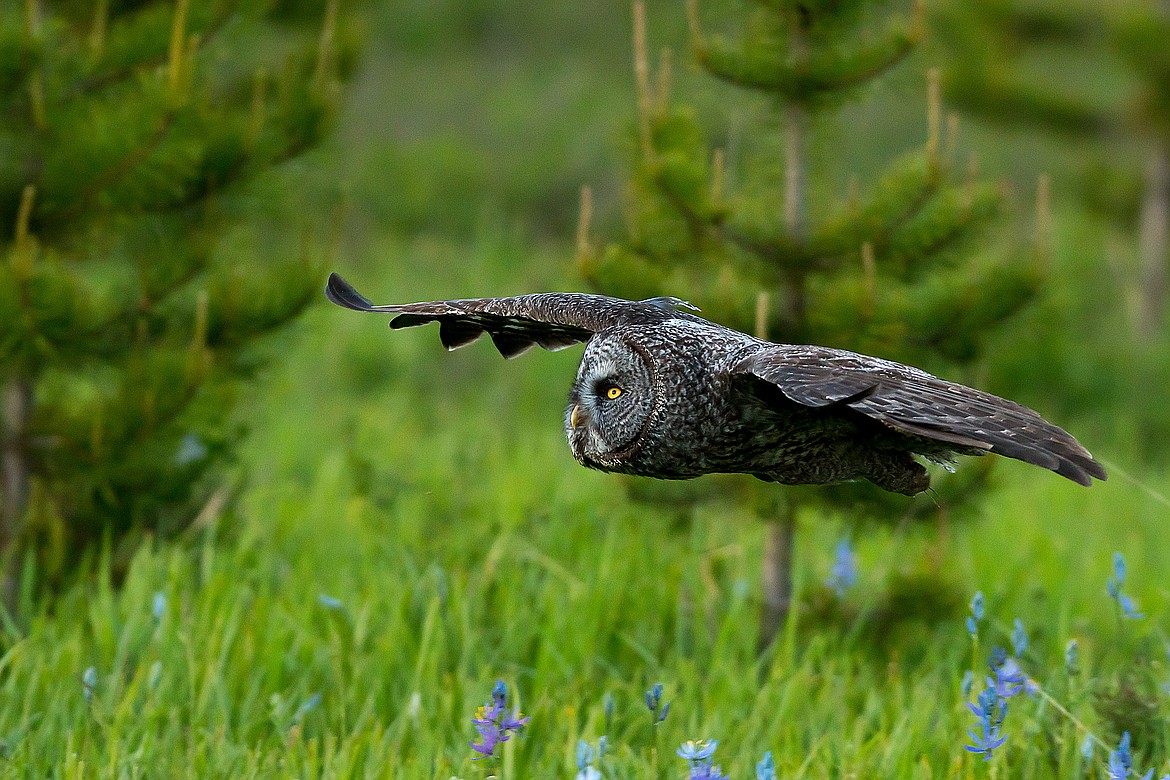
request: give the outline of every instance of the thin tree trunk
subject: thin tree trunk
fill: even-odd
[[[764,552],[762,563],[762,580],[763,602],[761,613],[758,650],[762,652],[770,646],[787,618],[791,607],[793,591],[792,560],[794,546],[795,518],[794,508],[790,504],[785,506],[780,516],[771,519],[766,525]]]
[[[1165,320],[1170,252],[1170,144],[1160,141],[1151,152],[1146,162],[1145,183],[1140,219],[1139,246],[1141,295],[1140,329],[1142,337],[1149,338],[1158,333]]]
[[[807,132],[808,116],[806,107],[792,102],[786,102],[783,108],[785,159],[784,224],[789,236],[798,244],[806,243],[808,231],[808,211]]]
[[[792,571],[796,510],[789,502],[781,514],[767,522],[762,569],[762,606],[760,620],[759,649],[763,651],[771,645],[787,618],[792,605],[793,587]],[[807,242],[808,228],[807,107],[789,101],[782,109],[785,139],[785,193],[783,219],[788,236],[799,246]],[[783,315],[793,332],[800,333],[805,329],[807,309],[806,301],[805,274],[798,269],[786,275],[782,304]],[[803,31],[796,31],[798,48],[803,48]],[[766,334],[756,334],[765,339]]]
[[[0,600],[10,608],[14,603],[16,584],[11,545],[18,536],[29,496],[30,470],[27,453],[27,424],[32,411],[32,383],[25,378],[17,377],[10,380],[3,388],[0,424],[0,578]]]

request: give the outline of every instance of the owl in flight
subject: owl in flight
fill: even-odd
[[[1018,403],[936,377],[918,368],[838,349],[768,342],[702,319],[688,303],[671,297],[637,301],[580,293],[541,293],[511,297],[374,305],[336,274],[331,274],[325,293],[334,304],[358,311],[395,314],[389,325],[395,329],[438,322],[440,341],[449,351],[470,343],[487,332],[502,356],[512,358],[536,345],[554,351],[582,342],[586,344],[564,415],[564,428],[573,455],[582,465],[601,470],[665,479],[687,479],[710,473],[746,473],[781,484],[827,484],[864,479],[886,490],[912,496],[929,488],[930,475],[915,456],[946,463],[953,455],[1000,454],[1048,469],[1084,486],[1107,477],[1104,468],[1069,434]]]

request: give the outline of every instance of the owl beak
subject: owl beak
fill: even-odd
[[[571,428],[576,429],[582,420],[582,416],[579,404],[574,404],[570,413],[570,424]]]

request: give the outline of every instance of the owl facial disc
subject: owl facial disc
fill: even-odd
[[[575,458],[584,465],[604,470],[620,470],[623,460],[638,442],[653,407],[654,392],[650,373],[641,355],[617,336],[603,336],[590,342],[585,350],[575,383],[570,395],[565,417],[565,432]]]

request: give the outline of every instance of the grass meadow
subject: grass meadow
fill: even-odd
[[[684,778],[689,767],[674,751],[685,740],[718,739],[715,759],[728,777],[750,778],[767,750],[781,778],[1101,777],[1123,729],[1135,734],[1134,767],[1166,769],[1167,608],[1166,481],[1129,482],[1120,472],[1088,491],[1037,469],[1003,461],[979,519],[923,526],[850,528],[843,517],[802,517],[796,573],[801,601],[772,650],[756,655],[761,526],[718,499],[697,505],[634,501],[622,479],[578,468],[567,451],[558,420],[577,355],[538,353],[502,362],[486,342],[447,356],[427,329],[391,334],[382,319],[319,306],[276,346],[281,356],[246,404],[252,432],[240,460],[235,511],[196,525],[181,539],[142,547],[120,581],[76,586],[53,601],[29,600],[3,626],[7,651],[0,660],[0,774],[16,777],[575,777],[579,740],[608,742],[597,768],[604,777]],[[1030,638],[1018,664],[1045,694],[1015,696],[1001,729],[1008,739],[988,762],[962,749],[975,722],[962,691],[964,672],[974,667],[977,692],[992,644],[1007,647],[1017,617]],[[377,248],[386,268],[459,268],[445,279],[459,290],[485,276],[520,287],[516,241],[492,235],[471,244],[389,241]],[[502,744],[497,760],[472,761],[473,716],[499,679],[508,685],[508,702],[530,718],[524,734]],[[839,537],[853,534],[859,579],[840,599],[825,586]],[[1125,587],[1146,617],[1122,620],[1106,589],[1115,550],[1129,563]],[[963,623],[976,590],[987,598],[976,649]],[[659,682],[670,712],[656,727],[643,696]],[[1070,638],[1079,643],[1079,674],[1067,673],[1065,654]],[[1087,761],[1081,753],[1086,734],[1074,718],[1101,740]],[[393,274],[364,284],[390,288]]]
[[[501,360],[486,340],[447,356],[432,327],[391,333],[384,320],[320,304],[264,347],[268,366],[242,395],[237,417],[250,433],[205,513],[178,538],[150,541],[123,568],[96,551],[89,564],[98,572],[49,599],[27,570],[17,610],[0,615],[0,778],[684,778],[1106,778],[1124,732],[1131,734],[1132,776],[1170,774],[1170,476],[1129,442],[1138,423],[1115,388],[1136,388],[1155,406],[1166,396],[1138,370],[1084,351],[1124,341],[1124,303],[1113,299],[1096,227],[1073,218],[1056,195],[1055,285],[1039,308],[994,337],[1004,348],[988,382],[1068,426],[1112,470],[1109,481],[1087,490],[1040,469],[1002,460],[972,517],[942,516],[923,524],[857,525],[845,514],[800,516],[795,567],[798,604],[771,649],[757,652],[763,525],[733,500],[675,501],[688,484],[656,485],[588,471],[572,461],[560,421],[580,349]],[[492,3],[444,3],[384,8],[371,31],[371,50],[331,149],[297,165],[328,167],[321,190],[344,190],[356,215],[332,268],[379,302],[581,288],[570,272],[577,187],[594,183],[600,233],[620,223],[621,140],[634,112],[625,2],[587,25],[557,4],[538,5],[515,47],[490,24]],[[528,725],[487,759],[473,760],[473,719],[500,680]],[[1008,648],[1021,674],[997,733],[986,735],[969,707],[984,687],[993,647]],[[880,123],[888,112],[875,102],[851,115],[878,125],[855,158],[915,143]],[[685,40],[685,19],[677,3],[651,3],[651,39]],[[879,96],[922,116],[922,66]],[[827,585],[841,538],[851,539],[857,581],[839,595]],[[675,750],[689,740],[719,740],[713,767],[689,766]],[[1142,618],[1127,618],[1107,590],[1117,552],[1128,566],[1122,589]],[[985,166],[1010,171],[1015,146],[991,140]],[[670,710],[656,725],[644,697],[658,683]],[[987,762],[963,745],[1006,737]],[[757,487],[745,476],[714,482],[730,495]],[[446,38],[481,34],[486,43],[471,53]],[[986,603],[973,638],[967,625],[976,592]],[[1064,345],[1037,358],[1030,347],[1059,338]],[[678,291],[701,306],[703,291]],[[757,765],[770,751],[775,774]],[[680,64],[679,83],[696,76]]]

